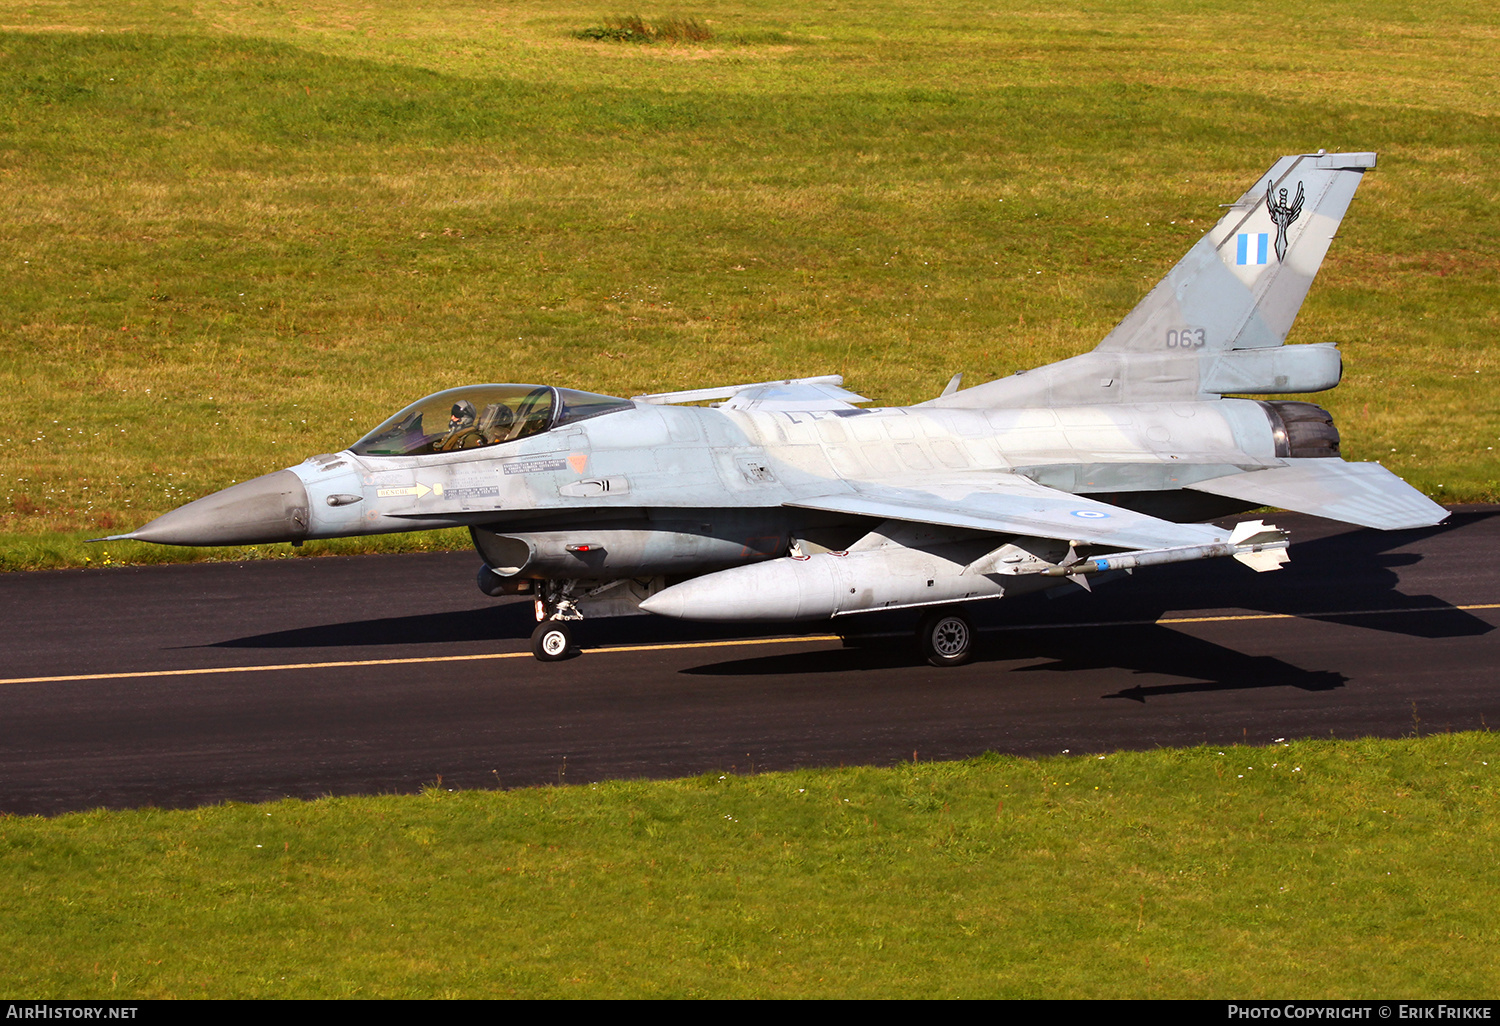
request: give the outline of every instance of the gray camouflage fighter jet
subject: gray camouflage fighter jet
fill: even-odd
[[[911,407],[875,409],[830,376],[617,398],[546,385],[488,384],[441,391],[406,407],[349,447],[201,498],[119,538],[178,545],[254,544],[466,525],[481,556],[480,588],[489,595],[531,595],[539,623],[532,648],[543,661],[570,655],[575,623],[585,617],[646,613],[709,622],[838,619],[868,611],[927,606],[918,637],[931,663],[958,664],[971,657],[974,633],[959,603],[1075,584],[1148,565],[1228,555],[1262,572],[1286,562],[1287,534],[1257,520],[1226,530],[1200,521],[1268,505],[1384,530],[1437,524],[1447,512],[1376,463],[1344,463],[1331,415],[1309,402],[1225,397],[1326,391],[1340,381],[1341,358],[1333,344],[1282,344],[1373,153],[1319,153],[1278,160],[1095,349],[1080,356],[962,390],[957,374],[939,397]]]

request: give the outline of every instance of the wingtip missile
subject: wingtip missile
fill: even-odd
[[[1163,564],[1229,556],[1260,572],[1278,569],[1290,559],[1287,554],[1288,536],[1286,532],[1260,521],[1249,521],[1236,526],[1228,541],[1144,551],[1131,551],[1084,558],[1073,563],[1055,566],[1041,571],[1045,576],[1070,577]]]

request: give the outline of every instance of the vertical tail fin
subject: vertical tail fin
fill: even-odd
[[[1364,172],[1375,167],[1375,153],[1323,153],[1282,157],[1230,209],[1092,352],[930,400],[928,406],[991,407],[1187,400],[1231,393],[1262,394],[1322,391],[1337,384],[1342,368],[1337,348],[1328,344],[1282,346]]]
[[[1320,154],[1284,156],[1239,199],[1220,220],[1096,348],[1102,352],[1154,352],[1181,347],[1224,351],[1282,346],[1365,170],[1375,167],[1375,153]]]

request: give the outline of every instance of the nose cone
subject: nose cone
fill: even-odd
[[[302,481],[291,470],[283,470],[237,484],[162,515],[134,532],[118,537],[163,544],[199,546],[249,544],[300,541],[308,535],[309,499]]]

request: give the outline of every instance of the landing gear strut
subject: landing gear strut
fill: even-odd
[[[538,594],[534,601],[538,624],[531,637],[533,655],[540,661],[558,661],[579,654],[573,643],[573,625],[583,619],[574,598],[579,582],[571,580],[558,581],[543,581],[538,583]]]
[[[951,608],[932,611],[923,616],[918,629],[918,642],[928,662],[933,666],[944,667],[961,665],[968,662],[973,657],[975,634],[972,625],[962,612]]]

